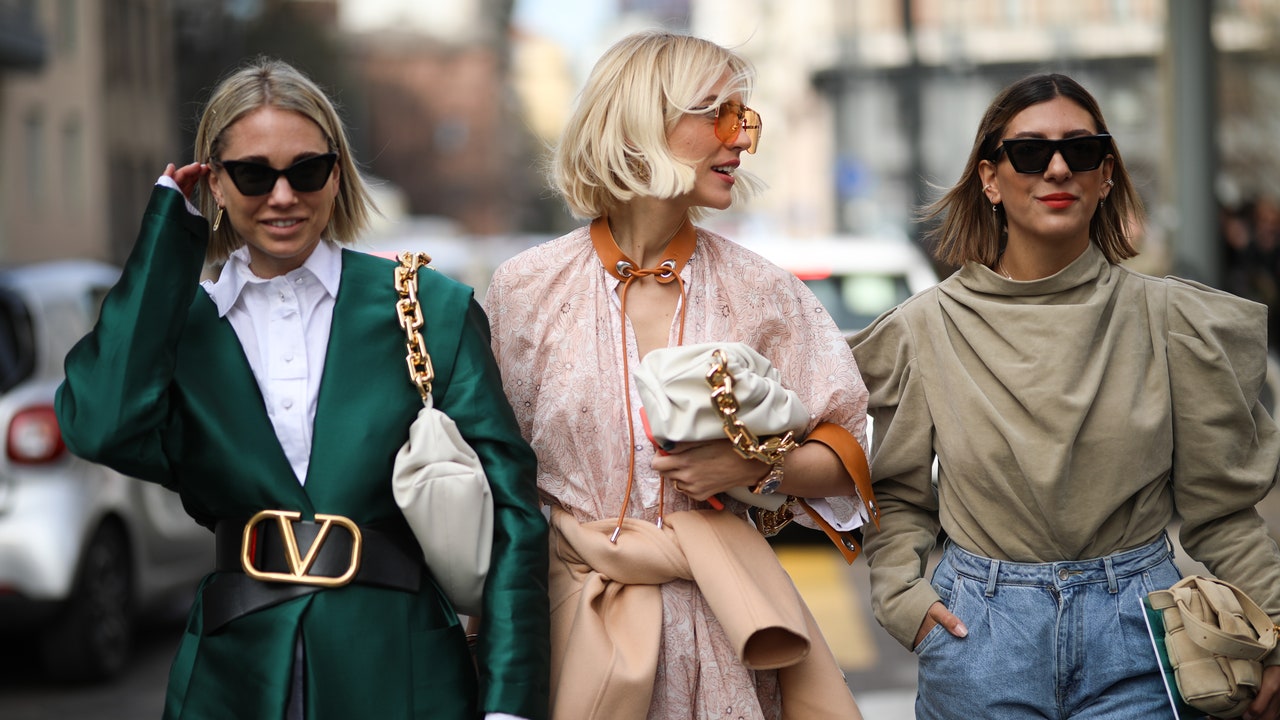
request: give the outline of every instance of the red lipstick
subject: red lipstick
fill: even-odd
[[[1043,203],[1049,207],[1055,209],[1064,209],[1071,206],[1077,199],[1074,195],[1067,193],[1053,193],[1037,198]]]

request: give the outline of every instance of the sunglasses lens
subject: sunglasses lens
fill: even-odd
[[[1005,150],[1011,164],[1017,173],[1034,173],[1043,172],[1048,166],[1055,150],[1054,145],[1049,141],[1028,139],[1026,140],[1008,141],[1004,143]]]
[[[224,164],[226,171],[239,192],[246,196],[258,196],[266,194],[272,189],[278,176],[275,170],[264,164],[235,162]]]
[[[742,112],[742,107],[738,102],[726,101],[719,106],[715,126],[715,136],[723,143],[731,143],[736,137],[739,128],[740,116]]]
[[[734,101],[725,101],[718,109],[714,133],[722,143],[729,144],[734,143],[740,131],[745,131],[751,143],[746,152],[752,153],[756,151],[762,128],[762,124],[760,116],[757,112]]]
[[[283,173],[288,180],[292,188],[297,192],[314,192],[323,188],[327,183],[336,160],[336,154],[330,153],[299,162]]]
[[[1093,170],[1100,166],[1106,153],[1106,146],[1102,139],[1091,137],[1084,137],[1061,143],[1060,149],[1069,168],[1075,172],[1081,172]]]

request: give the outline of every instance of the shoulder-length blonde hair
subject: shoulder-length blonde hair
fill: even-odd
[[[713,106],[735,94],[747,101],[754,84],[755,71],[746,59],[708,40],[660,31],[644,31],[627,36],[607,50],[594,66],[552,157],[549,179],[575,217],[589,219],[607,215],[613,208],[638,196],[672,199],[692,190],[695,180],[694,166],[672,154],[666,136],[685,113],[706,112],[705,98],[719,80],[728,77]],[[750,173],[738,172],[733,190],[734,202],[747,198],[760,184]],[[691,209],[694,220],[706,213],[702,208]]]
[[[983,190],[979,167],[981,160],[996,162],[998,149],[1008,125],[1016,115],[1028,107],[1060,97],[1076,103],[1092,117],[1098,133],[1109,132],[1096,99],[1084,87],[1068,76],[1049,73],[1029,76],[1008,86],[991,102],[980,123],[972,150],[959,181],[937,200],[923,209],[919,217],[926,222],[941,219],[940,223],[926,232],[925,239],[932,243],[934,257],[946,264],[959,267],[969,260],[992,266],[997,260],[1006,233],[1006,220],[1002,212],[992,212]],[[1113,138],[1110,154],[1114,159],[1111,178],[1115,183],[1103,204],[1095,211],[1090,224],[1090,237],[1112,264],[1138,255],[1128,237],[1129,230],[1143,216],[1143,206]]]
[[[325,238],[341,244],[352,244],[366,228],[377,210],[365,181],[355,163],[346,131],[332,102],[314,81],[287,63],[273,58],[259,57],[225,77],[215,89],[202,114],[195,139],[195,161],[208,162],[219,158],[226,130],[248,113],[265,106],[296,112],[310,119],[322,130],[330,150],[338,154],[339,188],[332,216],[323,233]],[[212,232],[205,259],[209,263],[222,262],[245,242],[228,223],[222,223],[218,230]],[[206,184],[202,184],[199,202],[205,217],[212,217],[217,211],[217,204]]]

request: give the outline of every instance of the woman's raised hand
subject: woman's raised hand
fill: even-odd
[[[210,169],[208,165],[203,163],[194,163],[178,168],[171,162],[166,167],[163,174],[173,179],[178,185],[184,196],[190,201],[194,201],[194,193],[198,183],[201,179],[208,175]]]

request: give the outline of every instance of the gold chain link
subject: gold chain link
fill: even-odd
[[[419,268],[427,266],[431,259],[425,252],[406,252],[400,254],[400,265],[395,268],[395,287],[399,295],[397,309],[400,325],[406,334],[407,364],[410,381],[418,390],[424,402],[429,399],[434,378],[434,371],[422,332],[424,321],[417,295],[417,272]]]
[[[726,436],[732,441],[735,450],[742,458],[758,460],[770,465],[780,462],[786,454],[793,450],[797,445],[792,431],[768,439],[762,443],[757,437],[737,416],[740,407],[733,390],[733,374],[729,371],[727,357],[722,349],[716,349],[712,355],[713,361],[705,379],[712,390],[711,397],[713,404],[722,417]]]

